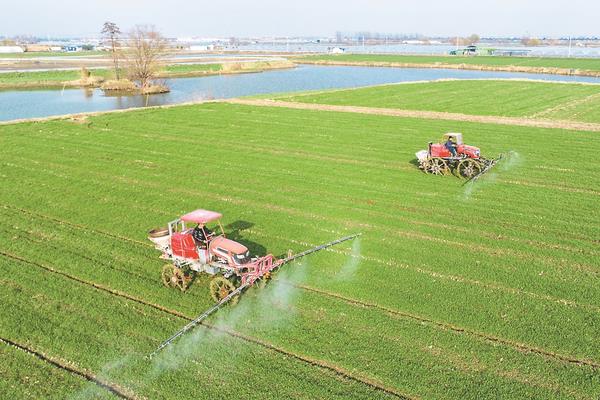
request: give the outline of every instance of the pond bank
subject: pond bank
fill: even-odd
[[[73,77],[80,74],[78,70],[37,72],[7,73],[5,77],[10,74],[10,78],[3,81],[3,74],[0,74],[0,90],[21,89],[54,89],[77,88],[98,88],[113,73],[108,69],[91,70],[93,79],[61,79],[39,80],[46,76],[50,76],[57,73],[67,77]],[[291,62],[277,61],[270,62],[266,61],[259,61],[250,63],[212,64],[180,65],[169,65],[166,70],[157,75],[157,79],[185,78],[220,75],[228,75],[265,72],[266,71],[293,68],[297,65]],[[12,76],[19,76],[18,81],[9,81]],[[29,75],[32,80],[26,80]]]
[[[401,68],[438,69],[446,69],[467,70],[497,72],[529,73],[536,74],[546,74],[570,76],[596,77],[600,77],[600,71],[552,67],[539,67],[512,65],[507,65],[503,66],[497,65],[465,64],[467,63],[453,64],[440,62],[428,63],[395,62],[375,61],[344,61],[295,59],[295,62],[299,64],[339,66],[385,67]]]

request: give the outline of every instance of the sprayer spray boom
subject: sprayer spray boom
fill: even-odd
[[[158,348],[152,352],[149,356],[151,358],[178,338],[194,327],[199,324],[210,315],[217,311],[226,304],[241,293],[247,288],[252,285],[266,274],[290,262],[341,243],[355,238],[361,235],[361,232],[353,235],[341,238],[331,242],[327,243],[321,245],[294,255],[291,255],[283,259],[278,260],[269,265],[266,269],[262,270],[260,276],[256,279],[243,282],[242,285],[230,293],[220,301],[197,317],[186,325],[180,330],[160,344]]]
[[[504,154],[500,154],[496,159],[487,160],[483,160],[482,162],[483,164],[483,168],[475,175],[464,183],[463,186],[467,184],[468,183],[472,183],[478,180],[481,176],[485,174],[490,170],[500,161],[504,158]]]

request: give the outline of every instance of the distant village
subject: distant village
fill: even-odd
[[[343,54],[348,46],[377,46],[408,45],[431,46],[441,45],[456,46],[449,54],[470,55],[526,55],[527,51],[519,48],[545,46],[566,46],[600,48],[600,37],[554,38],[537,38],[527,37],[502,38],[480,37],[475,34],[465,37],[450,37],[430,38],[419,35],[392,35],[364,32],[347,34],[338,32],[334,37],[287,37],[241,38],[234,37],[222,38],[191,37],[167,38],[170,47],[175,50],[186,50],[194,52],[206,52],[235,50],[245,46],[285,46],[288,50],[297,51],[307,46],[314,45],[327,46],[327,50],[333,54]],[[98,37],[88,38],[68,38],[4,37],[0,36],[0,53],[51,52],[71,53],[89,51],[108,51],[112,48]],[[516,47],[507,53],[503,50],[494,50],[493,47]]]

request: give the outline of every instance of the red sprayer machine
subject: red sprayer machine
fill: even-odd
[[[247,288],[259,282],[265,282],[276,269],[289,262],[354,238],[361,234],[355,234],[324,244],[294,255],[290,254],[285,258],[277,259],[271,254],[259,257],[251,255],[249,249],[240,243],[227,238],[220,222],[221,213],[199,209],[184,215],[168,224],[166,228],[155,229],[149,232],[149,238],[161,253],[161,258],[170,262],[163,266],[161,277],[165,286],[176,287],[185,292],[197,273],[205,273],[213,276],[210,285],[210,294],[217,303],[160,345],[151,355],[152,356],[230,301],[236,301],[241,293]]]
[[[445,175],[451,172],[457,176],[472,181],[476,180],[481,176],[489,171],[499,161],[504,157],[501,155],[495,159],[487,159],[481,156],[479,147],[468,145],[463,143],[463,138],[461,133],[446,133],[442,138],[442,143],[437,143],[429,142],[427,150],[423,150],[415,153],[420,167],[426,174],[441,175]]]

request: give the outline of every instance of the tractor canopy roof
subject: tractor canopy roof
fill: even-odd
[[[191,222],[199,224],[206,224],[213,221],[220,219],[222,216],[222,214],[212,211],[199,209],[194,211],[193,211],[182,216],[181,220],[185,222]]]

